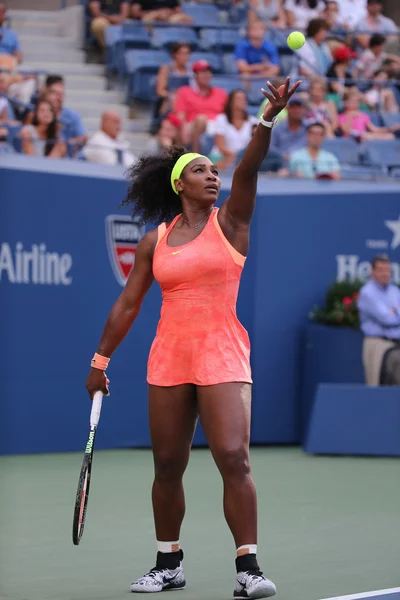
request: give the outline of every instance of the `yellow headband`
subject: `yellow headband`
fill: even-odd
[[[175,181],[180,178],[183,171],[186,166],[196,158],[207,158],[201,154],[193,153],[186,153],[179,158],[176,162],[172,170],[171,177],[171,184],[173,189],[176,194],[179,194],[175,186]]]

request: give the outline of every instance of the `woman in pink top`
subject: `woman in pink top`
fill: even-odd
[[[299,81],[291,89],[289,77],[279,91],[269,83],[263,93],[269,100],[263,116],[234,173],[231,194],[218,211],[215,207],[221,183],[216,168],[207,157],[185,152],[183,148],[175,146],[162,156],[142,157],[131,169],[132,184],[126,202],[133,204],[133,212],[146,223],[160,223],[159,227],[146,233],[138,244],[135,263],[125,288],[113,308],[106,324],[86,385],[91,397],[98,389],[108,394],[108,382],[104,371],[112,354],[128,332],[154,279],[160,284],[163,298],[161,316],[148,361],[149,417],[155,472],[152,496],[158,554],[155,568],[131,584],[132,592],[158,592],[185,587],[179,538],[185,507],[182,479],[188,462],[198,416],[224,483],[224,513],[235,542],[237,579],[234,594],[235,598],[265,598],[276,594],[276,586],[261,573],[257,560],[257,518],[256,493],[250,470],[249,457],[251,390],[250,352],[248,334],[236,317],[236,302],[241,274],[249,246],[250,224],[255,204],[258,171],[268,151],[274,120],[299,86]]]
[[[383,140],[394,139],[394,136],[388,128],[375,126],[368,115],[360,110],[361,93],[356,89],[352,89],[347,92],[344,99],[345,109],[343,114],[339,115],[339,125],[345,137],[353,137],[361,141],[366,140],[378,139]]]

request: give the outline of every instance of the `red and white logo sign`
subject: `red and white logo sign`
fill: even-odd
[[[110,262],[118,282],[123,286],[125,285],[131,270],[134,264],[137,245],[144,233],[144,227],[129,216],[119,215],[110,215],[106,217],[106,238]]]

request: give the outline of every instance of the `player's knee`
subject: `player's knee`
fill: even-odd
[[[237,448],[228,448],[220,451],[218,457],[218,465],[223,478],[244,479],[250,472],[250,462],[247,448],[243,447]]]
[[[185,467],[180,456],[172,455],[168,453],[163,454],[159,454],[154,457],[155,471],[155,479],[159,482],[167,482],[178,481],[182,478],[185,468]]]

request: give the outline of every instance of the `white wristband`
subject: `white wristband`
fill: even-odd
[[[261,116],[259,120],[259,123],[264,126],[268,128],[272,129],[276,123],[276,117],[271,121],[267,121]]]

